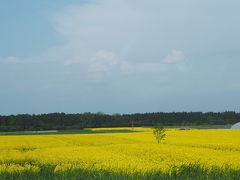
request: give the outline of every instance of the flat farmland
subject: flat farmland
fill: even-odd
[[[158,145],[153,135],[151,128],[133,128],[133,132],[131,128],[103,128],[88,130],[86,134],[59,134],[17,135],[0,135],[0,179],[83,179],[194,179],[240,179],[240,130],[202,129],[201,130],[195,129],[186,130],[172,129],[167,129],[166,134],[166,139]]]

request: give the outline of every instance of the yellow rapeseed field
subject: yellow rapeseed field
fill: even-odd
[[[128,174],[140,172],[143,173],[159,171],[163,172],[167,172],[173,167],[177,168],[183,165],[193,164],[197,163],[209,169],[216,167],[222,168],[229,167],[236,170],[240,170],[240,131],[234,130],[188,130],[168,129],[166,139],[163,143],[157,144],[150,128],[135,128],[133,129],[140,132],[128,133],[114,133],[92,134],[65,134],[43,135],[22,135],[0,136],[0,173],[7,172],[20,172],[24,171],[39,172],[43,165],[50,165],[54,167],[54,173],[64,173],[65,171],[81,169],[90,170],[105,170],[113,172],[123,172]]]

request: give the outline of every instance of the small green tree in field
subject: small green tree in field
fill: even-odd
[[[158,144],[162,141],[165,140],[166,135],[165,131],[166,133],[166,129],[162,126],[164,125],[159,124],[153,127],[153,134],[156,139]]]

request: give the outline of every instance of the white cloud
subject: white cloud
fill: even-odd
[[[33,64],[38,64],[42,63],[42,59],[39,55],[39,57],[22,57],[22,58],[15,56],[10,56],[6,57],[0,57],[0,64],[13,65],[18,65],[22,64],[20,65]],[[47,59],[49,58],[48,56]]]
[[[96,53],[96,55],[90,61],[88,67],[90,72],[98,72],[96,73],[104,72],[108,71],[119,65],[121,63],[116,54],[110,51],[102,50],[101,50]]]
[[[164,58],[163,62],[167,64],[176,64],[184,61],[186,57],[185,58],[185,53],[184,55],[183,51],[177,50],[172,50],[172,52]]]
[[[7,56],[9,57],[1,58],[0,59],[0,63],[3,64],[13,64],[11,65],[16,64],[21,64],[22,62],[18,57],[12,56]]]

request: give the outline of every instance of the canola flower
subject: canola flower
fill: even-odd
[[[157,145],[150,128],[134,128],[138,132],[130,133],[116,133],[94,134],[70,134],[42,135],[0,136],[0,174],[6,172],[20,172],[18,173],[31,172],[36,173],[40,171],[43,166],[49,166],[54,167],[54,173],[61,174],[71,171],[83,170],[88,171],[109,171],[115,173],[121,172],[126,174],[130,174],[156,172],[161,172],[168,173],[173,167],[177,169],[185,165],[199,164],[210,171],[216,167],[222,169],[229,167],[234,170],[240,171],[240,131],[234,130],[191,130],[183,131],[175,129],[168,129],[166,139],[163,143]],[[109,130],[109,128],[101,129],[104,130]]]

